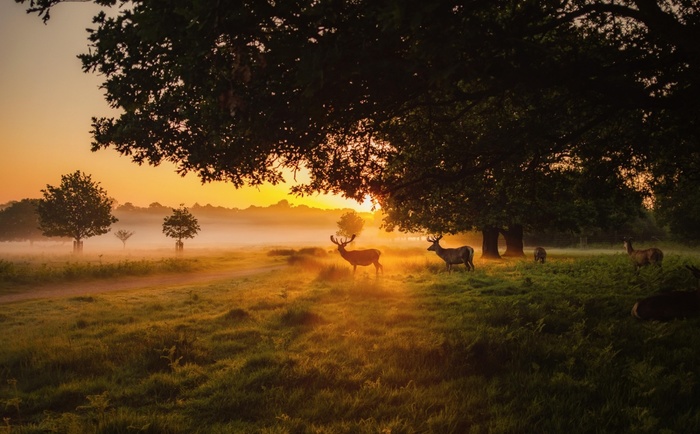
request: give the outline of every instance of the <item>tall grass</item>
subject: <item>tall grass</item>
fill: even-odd
[[[259,263],[270,262],[264,252],[242,252],[229,252],[217,255],[203,255],[191,254],[187,256],[169,257],[145,257],[137,259],[116,255],[8,255],[0,258],[0,293],[7,290],[16,291],[26,286],[100,279],[111,279],[129,276],[142,276],[167,273],[188,273],[220,268],[243,267],[256,267]]]
[[[91,260],[80,258],[68,258],[62,262],[52,258],[27,257],[27,258],[0,259],[0,288],[15,285],[39,284],[92,279],[105,279],[126,276],[139,276],[157,273],[174,272],[189,272],[201,268],[197,258],[127,259],[120,259],[113,261]]]
[[[74,261],[65,262],[61,264],[14,262],[0,260],[0,283],[28,284],[45,283],[91,279],[110,278],[133,275],[145,275],[160,272],[183,272],[195,270],[196,264],[192,261],[171,258],[154,261],[150,260],[125,260],[113,263],[97,263]]]
[[[498,262],[476,261],[477,271],[446,273],[440,260],[417,251],[387,253],[382,259],[386,273],[375,278],[373,268],[359,268],[354,277],[350,266],[334,255],[283,253],[293,259],[285,270],[217,284],[3,305],[0,321],[0,409],[7,432],[123,433],[132,432],[169,433],[523,433],[700,432],[700,367],[697,362],[699,318],[654,324],[636,321],[628,313],[635,300],[654,291],[695,287],[696,283],[682,266],[694,259],[668,254],[663,270],[645,269],[637,276],[625,255],[567,257],[552,255],[544,265],[518,259]]]

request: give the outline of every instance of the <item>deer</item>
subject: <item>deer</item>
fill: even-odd
[[[641,250],[634,250],[632,243],[632,238],[623,238],[623,246],[626,251],[634,263],[636,272],[639,273],[640,268],[649,265],[656,265],[661,267],[663,258],[663,252],[657,248],[652,248]]]
[[[684,318],[694,316],[700,314],[700,285],[696,285],[697,289],[689,291],[674,291],[655,294],[636,302],[633,307],[631,312],[632,316],[638,319],[645,320],[667,321],[678,318]],[[685,265],[686,266],[700,283],[700,271],[697,267]]]
[[[537,264],[537,262],[544,264],[546,259],[547,254],[546,250],[542,247],[536,247],[534,250],[534,260]]]
[[[383,267],[379,262],[381,252],[376,249],[372,249],[348,251],[344,248],[355,239],[356,235],[354,233],[349,240],[345,239],[340,239],[336,240],[331,234],[330,240],[338,246],[338,250],[342,258],[349,262],[353,267],[353,274],[355,274],[357,266],[367,266],[371,264],[375,266],[376,275],[378,275],[380,270],[383,272]]]
[[[430,251],[434,251],[439,257],[445,261],[448,272],[451,272],[453,264],[459,264],[464,263],[468,271],[473,271],[474,269],[473,259],[474,255],[474,249],[469,246],[464,246],[457,248],[444,248],[439,245],[439,241],[442,239],[442,235],[434,237],[427,236],[426,240],[433,244],[426,250]]]

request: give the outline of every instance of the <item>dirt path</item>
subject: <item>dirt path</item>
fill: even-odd
[[[207,272],[168,274],[145,276],[137,276],[114,279],[105,279],[42,285],[16,293],[0,295],[0,304],[36,299],[67,297],[96,294],[115,291],[139,289],[157,286],[175,286],[207,283],[217,281],[237,278],[259,274],[283,268],[285,265],[271,265],[262,267],[239,269],[220,270]]]

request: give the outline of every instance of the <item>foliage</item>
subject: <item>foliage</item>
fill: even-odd
[[[382,206],[416,226],[434,216],[443,232],[460,232],[466,227],[524,225],[589,226],[590,210],[614,213],[591,217],[612,225],[650,186],[627,187],[637,180],[670,186],[685,167],[672,166],[673,156],[693,154],[698,142],[698,74],[700,59],[695,43],[699,31],[697,3],[683,0],[565,1],[476,1],[467,6],[448,1],[231,2],[215,6],[200,1],[178,0],[174,2],[135,1],[115,15],[99,14],[90,33],[90,51],[80,56],[85,70],[102,74],[108,102],[122,111],[119,116],[93,119],[94,150],[111,147],[139,163],[175,162],[180,173],[195,172],[205,181],[227,180],[237,186],[282,181],[283,170],[309,169],[310,182],[294,188],[294,192],[330,191],[360,200],[370,194]],[[602,204],[572,188],[561,172],[582,166],[581,182],[605,178]],[[48,19],[50,8],[60,0],[29,0],[29,9]],[[430,213],[410,214],[412,204],[423,202]],[[434,212],[442,201],[453,201],[445,212]],[[99,5],[116,5],[114,0],[95,0]],[[553,192],[540,187],[553,180]]]
[[[42,191],[43,197],[39,202],[37,208],[41,229],[46,236],[70,237],[79,242],[85,238],[103,234],[109,231],[111,225],[118,220],[111,215],[112,200],[98,182],[93,182],[90,175],[77,171],[71,174],[62,176],[61,184],[57,187],[49,185]]]
[[[165,217],[162,227],[164,235],[175,239],[180,243],[182,239],[193,238],[197,234],[200,229],[197,219],[182,204],[180,208],[174,209],[172,215]]]
[[[680,172],[676,176],[665,178],[657,182],[656,193],[656,203],[657,213],[660,223],[668,225],[671,233],[680,240],[687,243],[696,244],[700,241],[700,190],[698,186],[700,182],[700,165],[697,152],[690,155],[674,156],[672,162],[680,159],[693,160],[692,165],[686,170],[676,169]],[[676,167],[673,162],[668,163]]]
[[[355,235],[359,236],[364,228],[365,220],[355,211],[349,211],[341,215],[340,219],[337,223],[338,230],[335,233],[337,236],[349,238]]]
[[[42,232],[39,228],[39,217],[37,211],[38,199],[22,199],[21,201],[12,203],[7,207],[0,211],[0,241],[28,241],[33,242],[43,238]]]
[[[157,433],[260,432],[356,432],[495,433],[544,432],[697,432],[700,426],[697,416],[700,391],[696,358],[698,318],[662,323],[640,323],[628,314],[635,300],[654,291],[694,287],[696,283],[682,265],[699,261],[697,256],[668,255],[663,274],[646,269],[636,277],[626,255],[567,255],[551,251],[546,265],[519,260],[479,263],[475,272],[439,273],[440,261],[421,249],[410,252],[394,250],[385,265],[393,271],[378,280],[367,275],[317,279],[335,266],[332,257],[319,269],[292,268],[247,279],[154,291],[28,302],[4,306],[0,319],[4,332],[0,337],[0,403],[0,412],[14,432],[124,432],[135,430]]]

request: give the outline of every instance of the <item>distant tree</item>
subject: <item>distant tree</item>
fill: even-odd
[[[120,211],[133,211],[137,210],[137,207],[130,202],[125,202],[124,204],[119,206],[117,209]]]
[[[135,233],[133,231],[119,230],[115,232],[115,236],[122,241],[124,248],[125,248],[126,241]]]
[[[158,213],[160,213],[170,208],[157,202],[152,202],[154,203],[149,204],[148,209],[149,212]]]
[[[74,241],[74,252],[78,253],[82,252],[83,239],[106,233],[110,230],[110,226],[118,220],[111,213],[113,200],[107,196],[106,192],[97,182],[93,182],[90,175],[77,171],[71,174],[62,176],[61,185],[57,187],[49,185],[42,191],[44,197],[38,201],[37,210],[39,216],[40,228],[46,236],[72,237]]]
[[[0,211],[0,241],[28,241],[32,243],[43,238],[42,232],[39,228],[39,218],[37,211],[38,199],[22,199],[21,201],[12,203],[4,209]]]
[[[355,210],[349,211],[343,214],[340,219],[337,223],[338,229],[336,232],[336,236],[346,237],[350,237],[353,235],[360,235],[364,227],[364,220]]]
[[[200,229],[197,219],[181,204],[180,208],[176,209],[173,209],[173,214],[164,218],[163,227],[163,233],[167,236],[176,239],[176,251],[181,252],[184,247],[182,240],[186,238],[194,238]]]
[[[694,244],[700,243],[700,188],[700,160],[697,152],[684,154],[666,155],[663,160],[665,165],[676,172],[673,176],[665,178],[657,178],[655,193],[655,212],[660,224],[668,226],[675,239],[685,243]],[[681,166],[676,166],[679,161]]]

